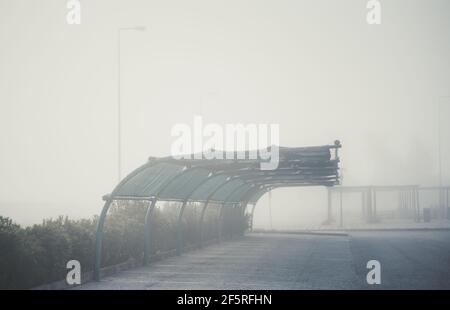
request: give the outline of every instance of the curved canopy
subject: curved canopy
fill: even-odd
[[[219,203],[227,202],[232,203],[247,202],[254,203],[268,190],[279,187],[306,186],[332,186],[339,183],[339,163],[338,150],[341,146],[338,140],[334,145],[296,148],[279,147],[279,153],[278,167],[273,170],[261,170],[260,165],[266,161],[259,159],[236,159],[240,158],[249,158],[249,152],[243,153],[234,153],[234,159],[205,159],[203,155],[200,159],[195,159],[198,154],[187,156],[188,159],[176,159],[172,157],[150,158],[148,162],[131,173],[117,186],[108,198],[112,200],[144,200],[189,201],[204,202],[209,201]]]
[[[266,161],[259,159],[250,159],[256,154],[267,154],[266,150],[254,152],[230,153],[226,155],[227,159],[206,159],[205,154],[194,154],[183,157],[189,159],[176,159],[172,157],[156,158],[150,158],[148,162],[131,173],[119,183],[112,193],[104,197],[106,201],[99,218],[96,236],[96,257],[94,271],[95,280],[100,280],[101,255],[103,228],[108,210],[113,200],[152,200],[152,204],[148,206],[145,218],[144,249],[144,261],[148,264],[150,255],[150,215],[155,205],[157,200],[176,201],[183,201],[178,217],[177,234],[178,241],[177,254],[182,252],[182,227],[181,223],[183,212],[187,202],[205,202],[200,219],[200,245],[202,241],[202,222],[204,213],[209,202],[221,203],[223,208],[227,203],[236,204],[241,203],[245,207],[249,203],[256,203],[264,193],[278,187],[307,186],[332,186],[339,183],[339,165],[338,150],[341,146],[339,140],[332,145],[298,148],[277,147],[278,151],[278,166],[272,170],[263,170],[262,165]],[[273,146],[270,150],[271,154],[275,150]]]

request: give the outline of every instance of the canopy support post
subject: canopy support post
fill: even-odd
[[[227,201],[224,201],[220,207],[220,209],[218,217],[218,226],[217,224],[218,230],[218,241],[221,242],[222,242],[222,235],[223,215],[223,211],[227,203]]]
[[[180,210],[177,223],[177,247],[176,252],[178,256],[181,255],[183,246],[183,241],[182,230],[183,232],[182,225],[182,219],[185,208],[187,204],[188,199],[185,199],[180,209]]]
[[[209,200],[207,200],[204,205],[202,209],[200,218],[199,227],[199,247],[203,247],[203,238],[204,240],[203,231],[203,224],[205,212],[208,206],[209,202]]]
[[[147,209],[146,216],[145,214],[144,233],[144,263],[145,265],[149,265],[151,260],[151,254],[150,256],[151,248],[151,214],[152,214],[157,201],[157,200],[156,196],[151,202],[150,206]]]
[[[165,182],[165,183],[159,190],[152,200],[152,204],[150,206],[147,210],[145,218],[144,229],[144,264],[147,265],[150,263],[150,257],[151,235],[150,237],[151,229],[151,214],[158,200],[160,194],[174,181],[181,176],[194,169],[198,169],[196,167],[192,168],[188,168],[183,170]]]
[[[256,205],[256,203],[254,203],[252,207],[250,218],[250,231],[253,231],[253,225],[254,213]]]
[[[95,254],[94,276],[94,280],[96,281],[100,281],[100,276],[101,260],[102,250],[103,228],[107,213],[112,202],[111,198],[106,198],[106,200],[103,208],[100,215],[97,225],[96,233]]]
[[[230,179],[218,186],[208,197],[202,209],[200,218],[199,229],[199,247],[203,247],[204,239],[203,228],[204,216],[206,212],[207,206],[208,208],[209,203],[212,198],[217,192],[219,190],[223,187],[230,182],[234,180],[235,179],[231,178]]]

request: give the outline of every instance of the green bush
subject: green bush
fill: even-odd
[[[15,223],[10,219],[0,216],[0,289],[24,289],[64,279],[67,273],[66,264],[69,260],[78,260],[81,264],[83,272],[92,270],[95,253],[95,235],[98,218],[97,216],[90,219],[73,220],[61,216],[55,219],[46,219],[42,223],[23,228]],[[128,201],[113,204],[108,214],[104,228],[102,266],[113,265],[124,262],[131,258],[142,260],[144,248],[144,221],[148,202],[136,201]],[[154,209],[151,220],[151,254],[176,249],[177,241],[176,233],[180,203],[170,203],[166,202]],[[202,205],[193,203],[186,206],[182,220],[183,239],[184,245],[195,244],[199,240],[199,221]],[[228,235],[232,233],[239,234],[243,233],[247,226],[246,217],[238,216],[236,212],[225,212],[223,218],[223,234]],[[205,239],[217,238],[218,218],[219,208],[211,206],[205,215],[204,222],[204,235]]]

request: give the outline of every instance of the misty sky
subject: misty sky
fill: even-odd
[[[382,24],[375,26],[366,24],[366,0],[329,1],[193,0],[137,1],[91,0],[82,2],[82,25],[67,25],[66,0],[0,0],[0,215],[11,216],[20,222],[39,221],[43,217],[65,214],[77,217],[98,214],[102,205],[101,196],[111,191],[117,182],[117,33],[118,27],[147,26],[146,32],[124,31],[122,38],[122,81],[123,175],[146,162],[148,156],[165,156],[170,154],[172,126],[177,123],[192,124],[194,115],[201,115],[206,123],[280,123],[280,144],[284,146],[323,145],[340,139],[344,145],[341,154],[345,185],[413,184],[438,185],[438,119],[442,124],[443,184],[450,184],[450,57],[450,4],[448,0],[414,1],[408,0],[382,1]],[[304,190],[288,189],[285,197],[297,197],[301,202]],[[322,198],[319,191],[312,190],[318,205]],[[442,102],[442,112],[438,114],[438,101]]]

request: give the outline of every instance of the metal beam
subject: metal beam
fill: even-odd
[[[188,201],[189,201],[190,197],[204,184],[209,181],[213,178],[219,176],[221,176],[221,174],[215,174],[217,175],[212,175],[203,181],[193,190],[190,193],[184,200],[182,205],[180,209],[179,215],[177,223],[177,255],[181,255],[183,248],[183,237],[182,218],[183,214]]]
[[[101,257],[102,249],[103,229],[106,216],[107,213],[110,206],[113,200],[107,199],[101,212],[97,225],[96,233],[95,254],[94,276],[94,280],[99,281],[100,279]]]
[[[219,215],[219,223],[218,227],[219,235],[219,241],[221,241],[221,235],[223,223],[223,210],[227,204],[228,203],[230,203],[229,200],[237,191],[241,189],[242,188],[238,187],[228,194],[228,195],[222,204],[220,208]],[[237,204],[232,202],[231,202],[233,204]]]
[[[151,234],[151,214],[153,211],[159,198],[159,195],[166,189],[176,180],[183,175],[194,170],[199,169],[196,167],[187,167],[166,181],[164,185],[160,188],[158,192],[152,200],[152,202],[146,213],[144,225],[144,264],[147,265],[150,263],[151,239],[150,232]]]
[[[225,182],[219,185],[208,197],[206,201],[203,206],[200,218],[199,229],[199,235],[200,233],[199,240],[199,246],[202,247],[203,245],[203,222],[205,213],[210,201],[211,201],[212,197],[222,188],[232,181],[233,181],[236,179],[232,177],[228,177],[230,178]]]

